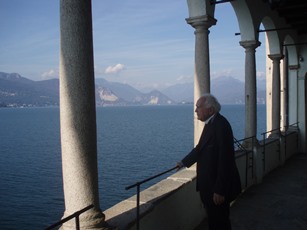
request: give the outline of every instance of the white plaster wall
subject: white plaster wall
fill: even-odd
[[[290,132],[292,133],[287,134],[287,140],[285,142],[285,147],[284,145],[285,150],[284,152],[286,161],[288,159],[296,153],[297,153],[298,149],[297,147],[298,147],[296,143],[298,143],[298,133],[295,131]]]
[[[305,45],[306,46],[301,46],[301,48],[298,52],[299,56],[303,57],[304,60],[299,62],[298,79],[298,118],[300,133],[300,141],[301,145],[300,146],[300,150],[301,152],[305,152],[307,151],[306,140],[306,88],[307,68],[307,46]],[[305,38],[305,42],[307,38],[307,36],[306,35]]]
[[[264,174],[266,174],[268,173],[280,165],[280,146],[279,139],[274,139],[276,140],[269,140],[271,141],[270,144],[266,144],[265,148],[263,152],[264,152]]]

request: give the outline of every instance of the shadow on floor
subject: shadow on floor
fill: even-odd
[[[287,160],[285,165],[279,167],[265,176],[262,183],[252,186],[238,198],[231,208],[231,213],[232,229],[236,230],[306,230],[307,228],[307,154],[300,153],[294,156],[291,159]],[[203,230],[208,229],[206,221],[203,221],[195,230]]]

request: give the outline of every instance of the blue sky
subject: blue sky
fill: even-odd
[[[192,82],[194,71],[194,50],[195,40],[194,29],[184,21],[188,16],[188,9],[186,0],[92,0],[95,77],[129,84],[139,89],[152,88],[162,89],[168,86],[180,83]],[[0,72],[16,73],[33,80],[41,80],[59,77],[59,0],[1,0],[0,5]],[[216,26],[211,27],[209,36],[210,44],[211,77],[231,76],[244,81],[244,66],[245,50],[239,45],[240,37],[234,34],[239,31],[234,11],[229,3],[216,5],[216,13],[215,17],[218,21]],[[265,54],[264,49],[264,43],[259,37],[262,44],[257,50],[257,69],[259,77],[264,76],[265,66],[262,60]]]

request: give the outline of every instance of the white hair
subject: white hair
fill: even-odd
[[[212,107],[214,110],[214,112],[220,112],[221,108],[221,106],[217,99],[216,98],[216,97],[209,93],[208,93],[201,95],[201,98],[205,99],[204,102],[205,107],[208,108]]]

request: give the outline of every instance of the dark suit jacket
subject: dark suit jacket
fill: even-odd
[[[234,152],[234,143],[232,129],[228,121],[221,114],[217,113],[204,128],[198,144],[182,161],[185,167],[189,167],[195,163],[197,163],[197,188],[202,196],[202,200],[211,200],[213,196],[213,192],[225,196],[227,201],[230,202],[235,199],[237,195],[241,192],[241,184],[239,174],[236,166]]]

